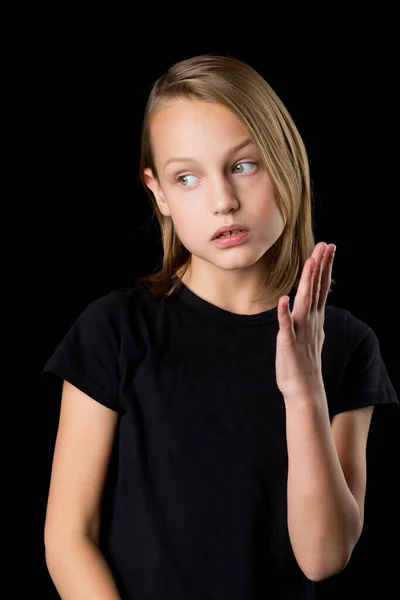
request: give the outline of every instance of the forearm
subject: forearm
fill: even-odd
[[[286,416],[286,427],[288,454],[288,481],[287,485],[288,527],[293,550],[300,567],[310,579],[318,580],[331,576],[344,568],[360,535],[362,527],[359,507],[348,487],[342,470],[333,439],[325,393],[321,391],[318,398],[310,398],[293,401],[285,398]]]
[[[97,545],[88,538],[83,536],[80,538],[56,542],[48,544],[46,548],[46,562],[51,577],[62,600],[121,600],[110,569]]]

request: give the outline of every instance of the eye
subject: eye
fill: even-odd
[[[241,174],[241,173],[248,172],[254,169],[257,165],[257,163],[251,162],[240,162],[242,163],[237,163],[233,168],[233,172]],[[242,168],[246,165],[249,166],[250,164],[250,168]]]
[[[184,187],[193,187],[189,185],[190,181],[190,177],[191,178],[197,179],[196,178],[194,175],[186,174],[187,175],[182,175],[177,177],[176,180],[178,183]]]

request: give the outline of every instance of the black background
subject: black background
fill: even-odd
[[[299,27],[294,37],[281,21],[263,22],[255,32],[254,6],[237,5],[236,30],[202,10],[193,14],[177,10],[171,27],[160,19],[156,27],[150,13],[125,21],[124,16],[109,21],[107,13],[92,15],[51,15],[49,27],[43,27],[32,45],[38,60],[29,61],[35,84],[32,93],[39,107],[33,124],[41,140],[40,169],[35,178],[36,193],[40,194],[38,246],[41,254],[40,321],[39,370],[85,305],[113,288],[130,286],[137,276],[151,272],[163,257],[160,236],[138,176],[141,119],[150,86],[173,62],[201,53],[214,52],[228,54],[247,61],[267,79],[288,108],[304,140],[309,156],[316,211],[315,239],[337,244],[333,276],[338,281],[330,301],[350,310],[376,331],[387,369],[398,395],[400,390],[398,340],[398,298],[395,287],[399,269],[397,206],[399,202],[395,67],[390,18],[353,21],[352,26],[323,19],[307,32]],[[388,598],[398,593],[399,458],[398,413],[389,408],[373,415],[367,451],[368,473],[364,531],[344,572],[318,585],[317,600],[361,597]],[[58,420],[60,385],[39,383],[45,414],[43,484],[39,490],[38,541],[35,551],[42,580],[29,589],[42,598],[58,598],[45,566],[42,535],[52,456]],[[14,581],[17,592],[23,582]]]

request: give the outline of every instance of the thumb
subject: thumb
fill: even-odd
[[[278,304],[278,317],[280,332],[281,337],[288,342],[293,342],[295,339],[295,335],[293,319],[290,309],[290,299],[288,295],[280,297]]]

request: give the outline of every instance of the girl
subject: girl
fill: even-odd
[[[164,255],[160,271],[139,279],[132,288],[116,289],[88,304],[42,369],[63,379],[61,411],[52,469],[45,528],[46,558],[49,572],[63,600],[204,600],[313,599],[315,583],[344,569],[363,530],[367,438],[374,406],[398,402],[373,330],[347,310],[325,305],[331,286],[335,244],[314,241],[309,171],[305,147],[289,114],[267,82],[250,66],[230,56],[203,55],[176,63],[153,85],[144,114],[140,176],[161,227]]]

